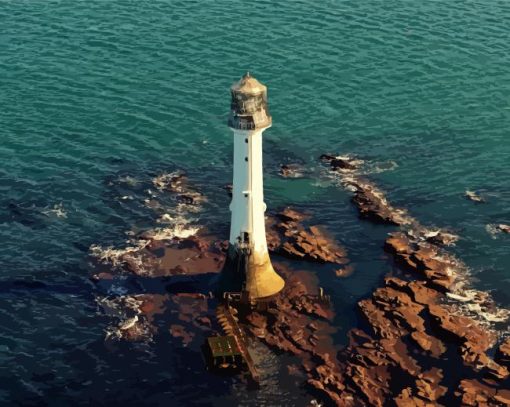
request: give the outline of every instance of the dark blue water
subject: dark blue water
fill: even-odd
[[[127,229],[153,227],[157,215],[144,204],[153,176],[178,169],[186,170],[195,186],[210,198],[198,222],[210,225],[219,236],[228,231],[228,198],[221,187],[231,179],[231,135],[225,124],[229,105],[228,87],[248,69],[268,86],[274,126],[265,133],[266,199],[269,209],[291,204],[313,212],[347,248],[356,272],[348,279],[335,279],[330,273],[314,270],[331,292],[338,311],[339,340],[355,320],[354,303],[370,293],[390,267],[380,247],[387,229],[360,222],[345,193],[329,179],[283,180],[276,174],[280,162],[299,162],[317,170],[317,157],[324,152],[355,153],[390,171],[371,174],[396,204],[406,207],[422,222],[451,228],[463,237],[455,251],[472,269],[478,287],[491,291],[501,304],[510,305],[510,238],[486,231],[487,224],[510,223],[510,51],[510,4],[503,0],[425,2],[419,1],[221,1],[92,1],[0,1],[0,355],[2,404],[65,406],[74,403],[104,405],[286,405],[303,405],[303,400],[278,386],[278,362],[268,367],[271,385],[256,395],[246,396],[242,386],[232,387],[202,371],[199,354],[163,343],[106,349],[103,333],[110,321],[95,304],[95,288],[89,281],[88,249],[91,244],[123,246]],[[489,203],[477,206],[463,197],[465,189],[482,191]],[[127,175],[139,181],[134,186],[122,181]]]

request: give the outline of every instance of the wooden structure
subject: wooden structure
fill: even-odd
[[[219,369],[242,369],[244,364],[244,359],[240,349],[234,336],[228,335],[230,336],[223,336],[209,337],[206,342],[205,353],[212,368]]]

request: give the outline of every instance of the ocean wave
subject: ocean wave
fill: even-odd
[[[178,224],[172,227],[162,228],[157,228],[152,230],[148,232],[151,239],[154,240],[171,240],[175,238],[187,238],[192,236],[196,234],[201,228],[197,226],[191,226],[183,224]]]

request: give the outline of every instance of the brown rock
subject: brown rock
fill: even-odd
[[[433,357],[438,357],[443,354],[446,350],[446,346],[437,338],[433,336],[429,335],[424,332],[420,331],[415,331],[411,333],[411,337],[422,349],[431,353]]]
[[[345,264],[347,260],[345,250],[335,243],[333,239],[328,237],[326,232],[321,228],[317,226],[310,226],[307,230],[300,222],[306,218],[307,216],[287,207],[285,210],[277,214],[276,218],[268,218],[266,224],[268,247],[271,251],[291,258],[323,263]]]
[[[470,318],[462,316],[453,315],[451,307],[444,305],[429,305],[429,312],[436,324],[441,328],[448,339],[455,341],[461,344],[469,343],[471,350],[477,353],[483,353],[493,345],[495,341],[495,336],[491,332],[486,330]]]
[[[285,178],[299,178],[303,176],[304,170],[302,166],[298,164],[283,164],[281,165],[280,166],[279,175]]]
[[[184,326],[176,324],[172,324],[169,329],[170,334],[174,337],[182,339],[182,343],[185,347],[186,346],[192,341],[195,335],[194,333],[186,330]]]
[[[498,390],[496,395],[494,397],[495,400],[501,403],[506,406],[510,406],[510,390],[506,389],[500,389],[502,390]]]
[[[439,385],[439,384],[443,378],[442,370],[437,368],[432,368],[432,369],[420,375],[416,381],[416,394],[423,399],[431,402],[435,402],[441,397],[446,394],[447,388],[444,386]]]
[[[461,381],[459,388],[459,394],[461,398],[462,404],[468,406],[492,406],[499,405],[495,403],[494,397],[496,394],[496,390],[473,379],[465,379]]]
[[[498,350],[496,354],[495,360],[499,363],[506,366],[510,369],[510,338],[508,338],[500,344]]]

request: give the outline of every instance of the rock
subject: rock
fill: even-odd
[[[337,157],[334,156],[329,154],[322,154],[319,158],[321,161],[329,163],[330,162]]]
[[[303,167],[301,165],[297,164],[282,164],[279,171],[279,175],[285,178],[299,178],[303,177],[304,171]]]
[[[485,201],[485,199],[476,193],[477,192],[467,190],[465,193],[465,197],[469,200],[479,203],[484,203]]]
[[[497,362],[510,368],[510,338],[508,338],[505,340],[500,344],[496,353],[495,359]]]
[[[434,323],[443,331],[443,335],[450,341],[454,341],[463,345],[468,344],[471,350],[476,353],[483,353],[494,345],[496,338],[494,333],[486,330],[475,321],[469,317],[454,315],[452,307],[445,305],[439,305],[431,304],[428,309]]]
[[[176,324],[172,324],[169,329],[170,334],[175,338],[180,338],[182,341],[183,346],[186,346],[191,343],[195,335],[193,332],[187,331],[183,325]]]
[[[502,390],[498,390],[496,395],[494,396],[494,400],[495,400],[501,403],[506,406],[510,406],[510,390],[506,389],[500,389]]]
[[[108,272],[99,272],[101,273],[94,274],[91,276],[91,280],[95,282],[97,282],[103,280],[113,280],[114,278],[113,274]]]
[[[338,245],[323,229],[317,226],[304,227],[300,222],[309,217],[290,208],[284,210],[273,217],[268,217],[266,224],[266,232],[269,251],[271,251],[291,258],[322,263],[344,264],[347,262],[345,250]]]
[[[386,224],[400,226],[410,224],[413,220],[407,215],[406,211],[392,207],[385,198],[384,194],[373,185],[366,183],[356,183],[356,189],[352,200],[358,209],[360,214],[360,217],[368,219],[376,223]]]
[[[285,222],[299,222],[309,217],[309,216],[288,207],[279,213],[275,216]]]
[[[346,155],[344,156],[335,156],[327,154],[320,155],[320,160],[330,164],[332,170],[352,170],[359,169],[363,162],[363,161],[351,156]]]
[[[229,196],[229,197],[233,197],[232,196],[233,185],[231,184],[228,184],[224,185],[223,189],[226,190]]]
[[[199,204],[205,201],[205,197],[201,194],[200,193],[196,193],[188,192],[189,193],[178,194],[177,196],[177,200],[178,202],[190,205],[194,205]]]
[[[403,389],[401,393],[395,398],[395,403],[397,407],[432,407],[432,405],[426,402],[420,398],[413,396],[413,391],[410,387]]]
[[[428,352],[436,358],[443,354],[446,350],[446,346],[440,340],[433,336],[431,336],[422,331],[415,331],[411,333],[411,337],[423,350]]]
[[[447,393],[447,387],[439,385],[443,378],[443,374],[441,369],[434,367],[429,370],[430,371],[425,372],[415,381],[416,385],[417,395],[418,396],[428,401],[433,402],[437,401],[441,397]]]
[[[433,245],[413,241],[404,232],[397,232],[390,235],[385,244],[385,250],[394,255],[396,261],[407,269],[415,271],[428,279],[430,284],[442,291],[448,290],[454,282],[455,277],[451,271],[457,264],[445,256],[441,256],[439,252],[439,248]]]
[[[157,189],[162,190],[168,190],[172,192],[182,192],[187,186],[187,176],[182,172],[176,172],[174,173],[165,173],[156,177],[152,180],[153,184]]]
[[[496,228],[502,232],[510,234],[510,225],[502,224],[498,224]]]
[[[349,265],[339,269],[336,269],[335,272],[336,277],[347,277],[351,275],[354,271],[354,267]]]
[[[461,397],[462,405],[469,406],[494,406],[498,405],[493,397],[496,396],[496,390],[474,379],[465,379],[460,382],[460,385],[457,394]]]
[[[436,245],[447,246],[452,246],[458,241],[459,237],[455,234],[440,230],[436,231],[430,232],[424,234],[425,240],[429,242]]]

